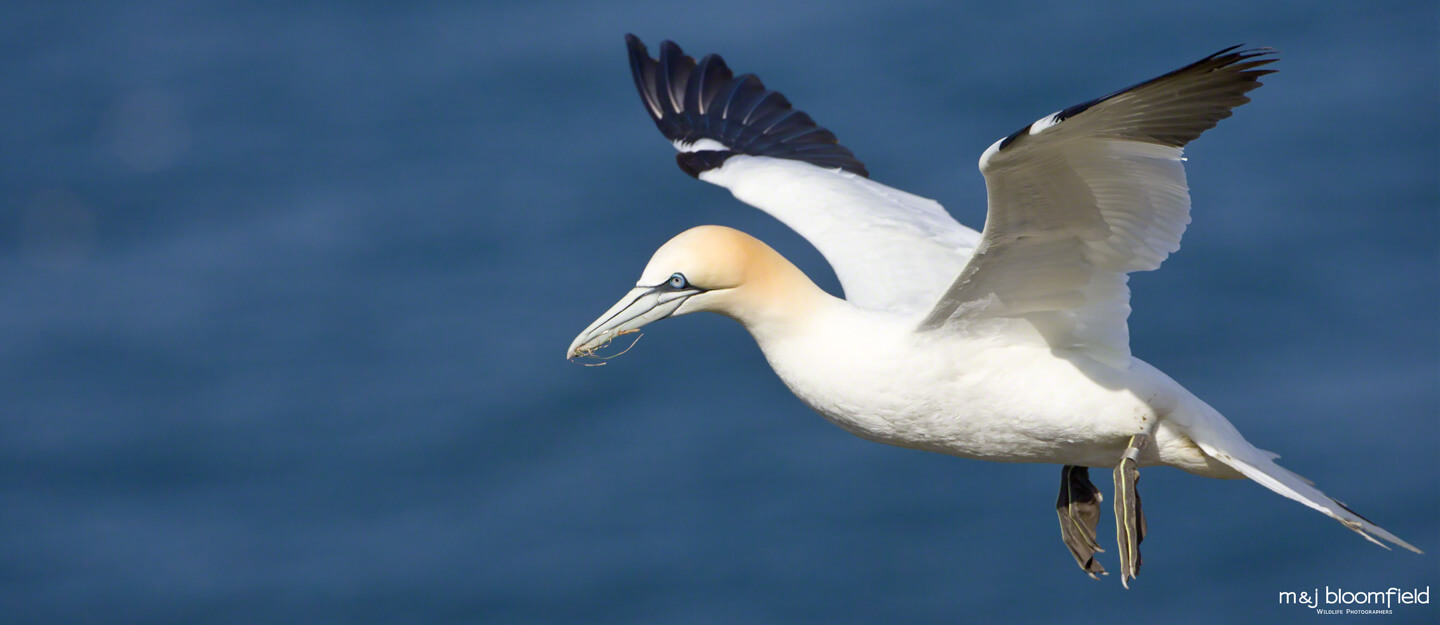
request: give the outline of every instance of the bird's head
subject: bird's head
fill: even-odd
[[[668,317],[703,311],[717,312],[737,319],[754,331],[754,324],[795,299],[796,294],[819,290],[799,270],[764,243],[745,233],[722,226],[699,226],[677,235],[656,251],[632,290],[576,337],[566,353],[569,359],[592,356],[616,337],[638,331],[643,326]]]

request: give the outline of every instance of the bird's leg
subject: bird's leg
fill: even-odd
[[[1062,478],[1056,506],[1063,541],[1081,568],[1093,579],[1098,579],[1097,574],[1107,574],[1104,568],[1093,557],[1096,552],[1103,552],[1096,540],[1096,529],[1100,515],[1099,503],[1104,500],[1100,492],[1088,478],[1088,468],[1080,466],[1066,465],[1062,468]]]
[[[1138,546],[1144,537],[1146,526],[1136,486],[1138,482],[1138,457],[1149,441],[1149,434],[1142,433],[1132,436],[1123,456],[1114,471],[1115,493],[1115,510],[1122,585],[1128,588],[1128,580],[1135,578],[1142,561]]]

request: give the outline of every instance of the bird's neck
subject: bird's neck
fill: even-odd
[[[741,322],[763,347],[769,342],[786,339],[804,331],[815,324],[818,319],[850,304],[823,291],[799,269],[778,254],[771,251],[747,270],[746,285],[737,291],[727,306],[720,312]]]

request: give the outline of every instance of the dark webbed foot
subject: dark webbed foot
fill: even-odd
[[[1089,479],[1087,467],[1067,465],[1062,468],[1061,484],[1056,506],[1063,541],[1081,568],[1093,579],[1098,579],[1097,575],[1107,574],[1104,568],[1093,557],[1096,552],[1103,552],[1096,540],[1096,529],[1100,515],[1100,504],[1104,497]]]
[[[1128,589],[1128,579],[1134,579],[1142,562],[1139,546],[1145,535],[1146,527],[1136,486],[1138,482],[1138,458],[1141,451],[1149,442],[1149,434],[1138,434],[1132,437],[1121,460],[1114,470],[1115,494],[1115,509],[1122,584]]]

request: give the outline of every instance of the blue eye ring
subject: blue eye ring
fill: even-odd
[[[686,289],[689,285],[688,281],[682,273],[674,273],[669,279],[667,284],[670,288],[677,289]]]

